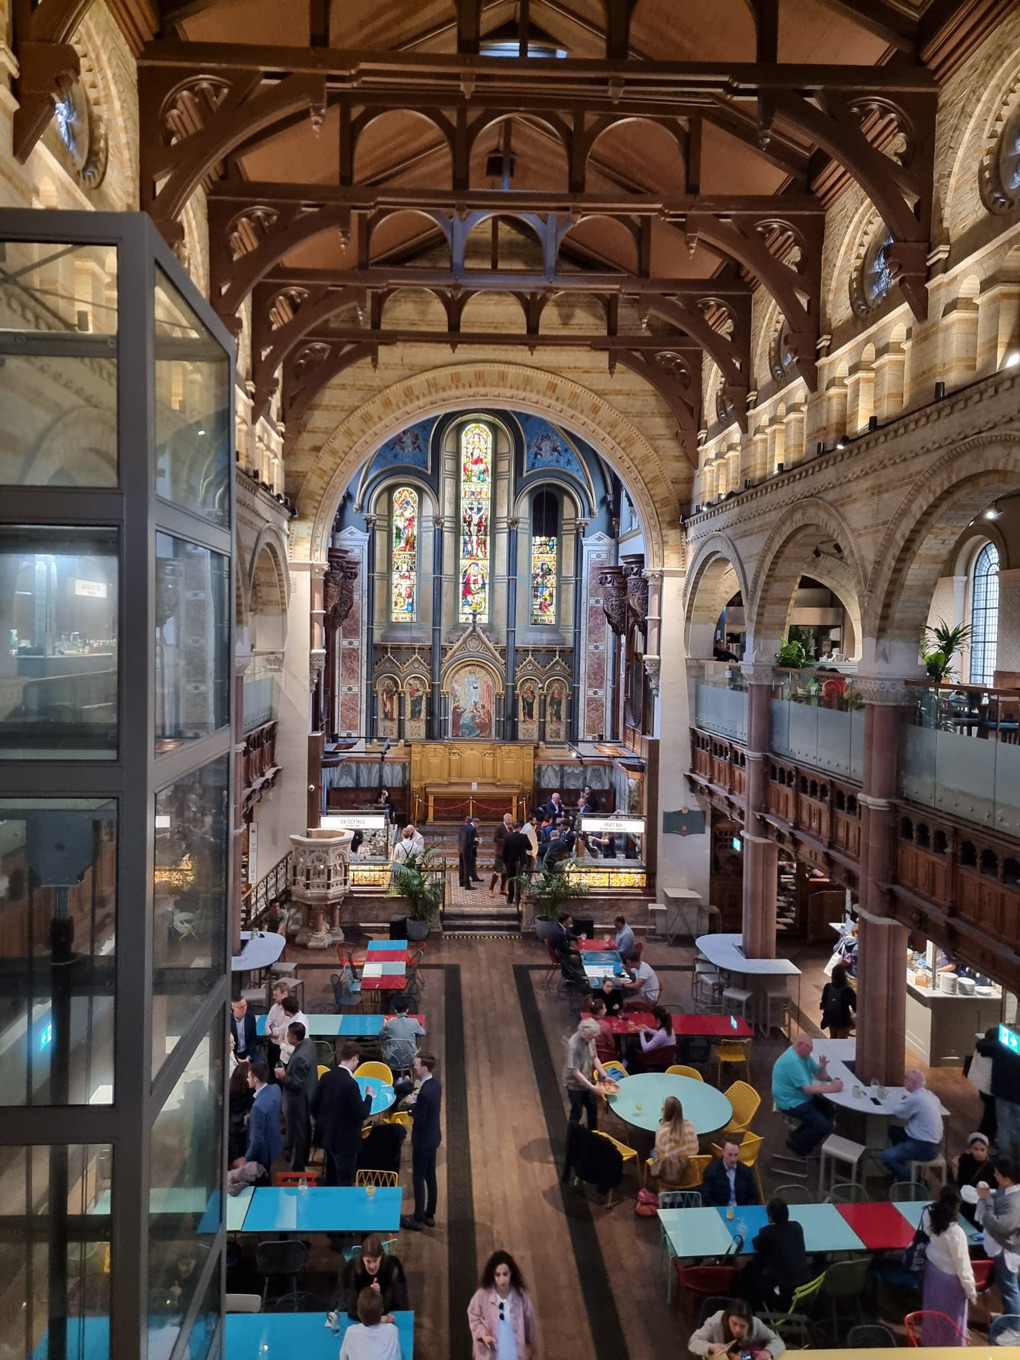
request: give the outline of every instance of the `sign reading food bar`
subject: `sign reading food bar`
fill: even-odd
[[[615,817],[603,817],[582,815],[580,824],[583,833],[644,835],[646,830],[646,819],[642,817],[623,816]]]
[[[320,827],[327,830],[348,831],[375,831],[384,829],[387,825],[387,816],[385,812],[376,813],[368,812],[352,812],[348,813],[331,813],[322,817],[320,821]]]

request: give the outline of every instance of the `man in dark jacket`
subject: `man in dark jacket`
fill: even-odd
[[[751,1303],[752,1310],[789,1308],[794,1288],[809,1281],[810,1275],[802,1226],[797,1221],[790,1221],[788,1205],[782,1199],[771,1199],[766,1206],[768,1223],[753,1239],[755,1254],[733,1282],[733,1293]]]
[[[239,993],[232,998],[231,1007],[230,1031],[234,1041],[234,1054],[238,1061],[245,1060],[254,1060],[259,1059],[256,1015],[249,1009],[246,999]]]
[[[508,877],[505,860],[505,842],[514,830],[514,823],[511,813],[507,812],[494,832],[493,839],[494,865],[489,885],[488,894],[490,898],[494,898],[496,882],[499,881],[501,895],[506,896]]]
[[[995,1101],[997,1130],[996,1139],[999,1151],[1020,1161],[1020,1055],[998,1039],[997,1032],[994,1037],[987,1037],[977,1042],[976,1053],[992,1058],[991,1094]]]
[[[477,873],[477,854],[479,838],[478,834],[479,818],[469,817],[461,826],[458,833],[459,885],[466,890],[473,890],[474,882],[481,881]]]
[[[520,897],[520,886],[517,880],[519,875],[526,871],[530,853],[530,841],[523,832],[521,821],[514,821],[510,832],[506,835],[503,846],[504,878],[508,885],[508,902],[517,903]]]
[[[372,1109],[373,1087],[368,1087],[364,1097],[353,1075],[360,1061],[360,1052],[356,1044],[348,1041],[341,1048],[339,1066],[331,1070],[318,1082],[310,1101],[311,1112],[315,1119],[326,1158],[327,1185],[348,1186],[354,1184],[362,1139],[361,1130]]]
[[[723,1145],[723,1156],[713,1160],[706,1169],[701,1187],[702,1202],[704,1206],[725,1207],[729,1205],[755,1205],[760,1203],[760,1198],[754,1177],[750,1169],[739,1161],[739,1146],[735,1141],[726,1140]]]
[[[399,1226],[420,1232],[423,1227],[434,1227],[437,1196],[436,1163],[438,1149],[442,1141],[440,1117],[442,1087],[439,1079],[434,1075],[435,1059],[431,1054],[419,1054],[415,1061],[415,1075],[420,1084],[417,1094],[407,1099],[413,1115],[412,1142],[412,1176],[414,1196],[414,1217],[401,1215]]]
[[[279,1154],[282,1143],[280,1128],[281,1099],[279,1087],[268,1085],[269,1071],[263,1063],[252,1062],[248,1070],[248,1083],[255,1095],[248,1119],[248,1139],[244,1155],[235,1163],[235,1167],[243,1166],[247,1161],[261,1165],[269,1174],[273,1162]]]
[[[275,1075],[282,1088],[283,1110],[286,1123],[286,1152],[292,1171],[305,1171],[311,1141],[310,1102],[318,1083],[317,1049],[313,1040],[307,1037],[304,1024],[296,1022],[288,1026],[288,1043],[293,1045],[293,1051],[286,1067],[277,1067]]]

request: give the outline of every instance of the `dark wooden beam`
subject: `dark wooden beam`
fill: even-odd
[[[217,4],[219,0],[162,0],[159,6],[162,28],[164,32],[212,8]]]
[[[18,106],[14,114],[12,133],[12,150],[16,160],[24,164],[49,124],[57,104],[75,84],[80,75],[80,59],[70,39],[91,7],[93,0],[42,0],[33,7],[29,0],[16,0],[13,9],[13,48],[18,64],[18,76],[15,86]]]
[[[481,19],[481,7],[480,0],[455,0],[457,15],[457,49],[459,54],[474,55],[479,52]]]
[[[902,51],[912,53],[916,50],[918,41],[918,25],[915,19],[881,0],[820,0],[822,5]]]
[[[448,289],[454,285],[467,292],[509,292],[538,289],[549,292],[612,293],[625,296],[660,295],[695,298],[708,296],[749,297],[751,292],[747,284],[739,281],[658,277],[644,279],[625,273],[569,273],[550,276],[509,270],[499,273],[472,271],[455,281],[448,270],[434,270],[409,266],[374,265],[366,269],[348,270],[320,270],[284,266],[268,273],[263,282],[276,289],[292,285],[310,288],[334,286],[362,286],[369,290],[404,287],[437,290]]]
[[[773,63],[778,60],[779,0],[753,0],[753,8],[756,24],[756,60],[761,63]]]
[[[330,22],[331,0],[310,0],[309,11],[309,22],[310,44],[312,48],[328,48],[330,44]]]

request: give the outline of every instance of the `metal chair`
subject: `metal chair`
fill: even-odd
[[[806,1179],[808,1174],[806,1162],[806,1158],[795,1155],[789,1151],[785,1153],[776,1151],[772,1153],[770,1161],[770,1169],[776,1174]],[[780,1110],[773,1099],[773,1113],[778,1114],[791,1133],[799,1126],[799,1121],[792,1115],[785,1111]]]
[[[802,1205],[813,1204],[817,1202],[812,1192],[807,1186],[794,1183],[782,1184],[774,1190],[772,1197],[781,1199],[789,1205],[797,1204]]]
[[[371,1078],[393,1086],[393,1074],[391,1068],[383,1062],[370,1061],[360,1063],[357,1070],[359,1076]]]
[[[862,1322],[866,1315],[862,1308],[862,1299],[869,1291],[871,1258],[865,1256],[861,1258],[831,1263],[826,1271],[818,1295],[819,1303],[827,1302],[830,1306],[833,1345],[837,1343],[839,1334],[838,1327],[841,1308],[846,1310],[854,1322]]]
[[[697,1154],[690,1157],[681,1182],[673,1183],[658,1179],[657,1183],[661,1187],[665,1186],[667,1192],[671,1191],[695,1189],[702,1184],[705,1171],[713,1159],[710,1155]],[[651,1157],[646,1164],[650,1168]]]
[[[681,1064],[675,1064],[666,1068],[666,1075],[675,1075],[687,1077],[699,1081],[703,1082],[703,1076],[697,1069]]]
[[[964,1346],[968,1344],[968,1336],[959,1329],[953,1320],[941,1312],[930,1310],[920,1310],[908,1314],[904,1319],[904,1326],[911,1345],[915,1347]]]
[[[721,1087],[722,1075],[722,1068],[724,1064],[738,1067],[743,1066],[748,1082],[750,1078],[750,1059],[753,1040],[749,1038],[743,1039],[727,1039],[719,1041],[715,1046],[713,1056],[717,1071],[716,1084]]]
[[[848,1332],[845,1344],[847,1348],[854,1349],[897,1347],[896,1337],[887,1327],[874,1323],[853,1326]]]
[[[702,1304],[697,1324],[700,1328],[711,1317],[716,1313],[724,1309],[732,1301],[730,1297],[718,1295],[706,1298]]]
[[[361,1244],[355,1244],[351,1246],[343,1248],[342,1255],[345,1263],[349,1263],[357,1257],[361,1251]],[[381,1244],[385,1255],[389,1255],[392,1248],[397,1244],[398,1238],[394,1237],[389,1239],[383,1239]]]
[[[901,1181],[892,1183],[888,1191],[888,1198],[890,1203],[921,1202],[926,1203],[930,1201],[932,1197],[927,1185],[920,1182],[908,1181]]]
[[[335,1004],[338,1011],[357,1009],[362,1003],[361,982],[354,979],[352,971],[345,965],[342,974],[330,974],[330,984],[333,992]]]
[[[359,1169],[356,1173],[355,1187],[399,1187],[399,1172],[373,1169]]]
[[[737,1267],[728,1265],[700,1266],[683,1266],[678,1257],[673,1260],[673,1271],[687,1298],[698,1305],[699,1312],[705,1300],[711,1297],[730,1295],[732,1282],[737,1272]]]
[[[307,1170],[302,1172],[288,1171],[277,1171],[273,1177],[273,1186],[278,1187],[293,1187],[302,1185],[311,1186],[318,1186],[320,1181],[319,1172]]]
[[[868,1202],[868,1195],[865,1187],[856,1183],[839,1183],[831,1186],[823,1202],[831,1204],[839,1204]]]
[[[721,1132],[728,1134],[748,1131],[761,1102],[761,1096],[748,1083],[737,1081],[730,1085],[724,1093],[732,1107],[732,1117]]]
[[[283,1239],[259,1243],[255,1252],[255,1265],[257,1273],[263,1277],[262,1303],[265,1307],[271,1280],[290,1280],[291,1286],[287,1293],[297,1293],[297,1281],[306,1264],[309,1248],[306,1242],[295,1239]]]
[[[667,1190],[659,1192],[659,1209],[702,1208],[702,1197],[699,1191],[683,1190]]]
[[[322,1307],[322,1301],[318,1295],[305,1291],[297,1291],[280,1297],[271,1304],[269,1311],[276,1313],[321,1313]]]

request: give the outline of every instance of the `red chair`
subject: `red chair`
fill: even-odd
[[[320,1173],[314,1169],[301,1172],[287,1171],[277,1171],[273,1177],[273,1186],[278,1187],[298,1187],[303,1182],[308,1186],[318,1186],[320,1182]]]
[[[987,1324],[989,1320],[988,1297],[994,1277],[994,1260],[972,1260],[972,1266],[978,1297],[983,1306]]]
[[[676,1045],[672,1044],[646,1053],[638,1048],[634,1055],[634,1065],[640,1070],[648,1072],[665,1072],[667,1068],[676,1063]]]
[[[967,1346],[970,1342],[968,1338],[947,1315],[931,1310],[921,1310],[907,1315],[904,1320],[904,1325],[909,1342],[915,1347]]]
[[[731,1283],[737,1273],[737,1266],[682,1266],[679,1258],[675,1258],[673,1264],[678,1283],[682,1286],[686,1296],[694,1306],[690,1314],[696,1318],[705,1299],[714,1296],[731,1296]]]

